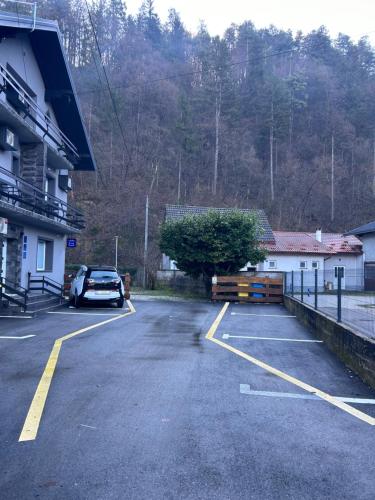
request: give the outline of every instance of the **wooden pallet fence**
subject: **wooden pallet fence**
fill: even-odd
[[[221,276],[219,277],[213,277],[212,294],[212,300],[217,301],[229,301],[259,303],[283,303],[283,279],[263,276]]]

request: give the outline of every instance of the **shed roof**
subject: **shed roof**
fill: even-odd
[[[78,101],[77,94],[63,47],[62,39],[57,22],[38,18],[33,29],[33,19],[28,16],[17,15],[13,13],[0,12],[0,38],[13,36],[17,33],[27,33],[41,72],[46,89],[46,93],[49,97],[59,126],[62,131],[78,149],[79,161],[75,166],[75,170],[95,170],[95,162],[89,139],[86,132]]]
[[[347,235],[359,235],[371,233],[375,233],[375,221],[373,221],[368,223],[351,230],[344,234]]]
[[[270,242],[274,241],[274,236],[267,217],[263,209],[241,209],[224,207],[220,208],[196,206],[178,205],[173,205],[169,204],[166,205],[165,220],[178,220],[187,215],[197,215],[204,214],[211,210],[221,213],[226,213],[235,210],[245,213],[256,215],[260,223],[262,230],[262,234],[258,236],[260,240],[266,242]]]

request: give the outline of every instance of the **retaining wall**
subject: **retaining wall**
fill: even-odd
[[[339,323],[320,312],[316,311],[311,307],[301,303],[290,297],[284,295],[284,303],[289,312],[294,315],[307,327],[312,331],[317,338],[324,341],[328,348],[332,351],[354,372],[359,375],[364,382],[375,388],[375,340],[366,337],[346,325]]]

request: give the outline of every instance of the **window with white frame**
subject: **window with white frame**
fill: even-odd
[[[312,269],[319,269],[319,261],[313,261],[312,264]]]
[[[277,264],[276,260],[272,260],[268,261],[268,268],[271,269],[275,269],[277,268]]]
[[[39,272],[48,271],[52,271],[53,263],[53,241],[46,240],[42,239],[38,239],[37,248],[37,255],[36,270]]]
[[[307,267],[307,261],[300,261],[300,263],[299,268],[302,269],[307,269],[308,265]]]

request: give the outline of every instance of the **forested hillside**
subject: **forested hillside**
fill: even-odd
[[[39,15],[59,20],[99,168],[98,174],[76,174],[74,178],[74,201],[87,212],[88,230],[80,237],[78,250],[70,255],[70,260],[108,261],[113,259],[115,233],[120,235],[120,264],[141,266],[143,254],[145,195],[150,194],[151,267],[158,261],[156,234],[165,203],[195,204],[262,208],[266,210],[274,229],[313,230],[319,225],[325,230],[340,231],[375,218],[375,64],[374,51],[365,38],[356,43],[343,34],[333,41],[323,26],[310,34],[296,36],[273,27],[257,30],[250,21],[230,26],[222,38],[210,36],[203,24],[195,36],[187,32],[178,14],[171,10],[167,24],[160,23],[152,0],[147,0],[136,18],[127,14],[125,4],[118,0],[98,0],[88,3],[91,13],[91,25],[85,0],[50,0],[38,2]],[[108,90],[102,62],[106,70],[117,115]],[[100,59],[92,25],[102,54]]]

